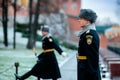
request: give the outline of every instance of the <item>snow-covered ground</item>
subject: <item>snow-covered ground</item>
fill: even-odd
[[[8,29],[8,39],[10,44],[7,48],[5,47],[4,47],[3,43],[1,43],[2,40],[3,42],[3,30],[1,26],[0,28],[0,34],[1,32],[0,37],[1,37],[0,39],[0,80],[13,80],[15,79],[14,75],[15,71],[15,67],[14,64],[15,62],[19,62],[20,64],[18,73],[21,75],[22,74],[26,72],[36,63],[36,59],[37,59],[35,56],[33,51],[31,50],[26,49],[25,46],[27,42],[27,39],[21,37],[21,33],[16,32],[16,42],[17,48],[15,49],[13,49],[13,44],[12,46],[13,40],[13,29],[11,28]],[[56,54],[58,61],[60,67],[68,61],[71,57],[77,53],[77,51],[70,50],[65,48],[61,46],[62,48],[68,55],[67,57],[63,57],[56,53]],[[101,74],[102,80],[110,80],[110,74],[108,70],[107,71],[107,67],[104,63],[101,57],[100,58],[100,64]],[[42,52],[41,46],[41,42],[37,42],[36,45],[38,47],[37,50],[38,54]],[[36,78],[32,76],[27,80],[33,80]]]
[[[28,40],[27,38],[22,38],[22,34],[20,32],[16,32],[16,46],[18,47],[21,45],[25,46],[23,47],[25,48],[27,44]],[[9,27],[8,28],[8,40],[9,44],[13,44],[13,34],[14,36],[13,28]],[[3,29],[4,28],[0,27],[0,38],[1,36],[0,41],[4,42],[3,41]],[[36,42],[36,46],[40,46],[39,47],[41,46],[41,42]],[[10,48],[11,47],[12,49],[13,45],[9,45],[8,48]],[[0,44],[0,47],[4,47],[4,45],[2,44]],[[18,45],[19,46],[17,46],[17,45]]]
[[[104,62],[101,56],[100,57],[100,61],[99,59],[100,63],[99,61],[100,67],[100,69],[102,80],[111,80],[110,77],[110,73],[107,66]]]
[[[19,70],[19,74],[23,74],[24,73],[30,69],[31,69],[32,66],[36,63],[36,59],[37,59],[34,54],[33,50],[30,50],[26,49],[26,45],[28,40],[26,38],[22,38],[21,35],[21,33],[16,32],[16,49],[13,49],[13,28],[8,28],[8,38],[9,46],[7,47],[4,46],[2,42],[3,42],[3,30],[1,26],[0,29],[0,38],[1,36],[0,41],[0,80],[13,80],[15,79],[14,75],[15,71],[15,67],[14,64],[15,62],[19,62],[20,63]],[[76,54],[76,51],[70,50],[65,48],[61,46],[61,47],[68,55],[65,57],[63,57],[56,53],[56,54],[58,61],[60,67],[66,62],[70,59],[69,58],[75,54]],[[38,54],[42,52],[41,46],[41,42],[38,42],[36,43],[37,51]],[[27,80],[34,80],[35,78],[36,77],[31,77]]]

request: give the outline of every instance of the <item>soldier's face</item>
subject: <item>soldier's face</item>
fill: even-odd
[[[87,20],[83,18],[81,18],[77,21],[79,21],[79,25],[82,29],[83,28],[87,25],[90,24],[90,21]]]
[[[42,36],[44,36],[49,32],[42,31]]]

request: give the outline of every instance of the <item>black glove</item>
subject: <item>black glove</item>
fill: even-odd
[[[39,63],[41,61],[39,59],[35,62]]]

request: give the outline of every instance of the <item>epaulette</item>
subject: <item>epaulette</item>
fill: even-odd
[[[48,38],[52,36],[48,34],[46,37]]]
[[[53,41],[51,37],[49,37],[49,41],[52,42]]]
[[[50,34],[48,34],[47,37],[51,43],[53,41]]]
[[[91,34],[87,34],[90,33],[90,30],[87,30],[86,33],[86,41],[88,45],[91,45],[92,43],[93,36]]]
[[[86,34],[91,32],[89,31],[91,30],[88,30],[87,29]]]

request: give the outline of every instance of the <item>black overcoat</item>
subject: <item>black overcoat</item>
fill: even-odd
[[[99,37],[96,31],[97,30],[88,29],[90,30],[88,30],[81,35],[80,37],[78,51],[78,56],[86,56],[85,58],[83,57],[82,58],[77,60],[77,69],[78,67],[77,71],[78,73],[77,77],[78,75],[78,80],[101,80],[100,72],[99,67]]]
[[[61,76],[57,60],[55,55],[53,49],[57,50],[60,55],[62,52],[63,52],[61,48],[57,45],[52,37],[53,36],[47,35],[44,37],[43,36],[42,42],[42,46],[43,50],[42,54],[41,54],[38,56],[39,60],[36,64],[32,69],[31,72],[32,72],[34,76],[39,76],[40,78],[47,79],[56,78],[60,78]],[[48,50],[46,53],[45,50]]]

